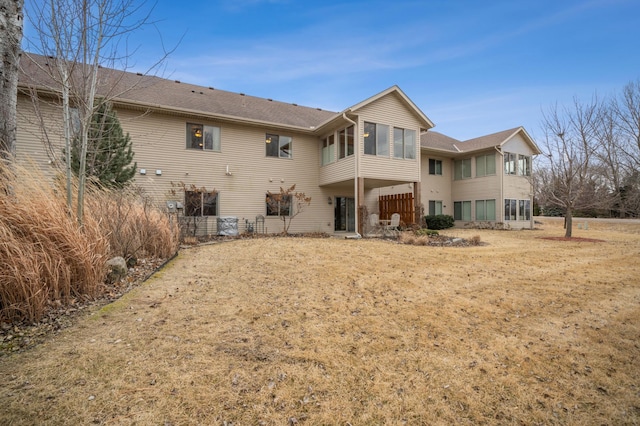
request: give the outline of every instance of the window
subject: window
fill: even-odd
[[[496,171],[495,153],[490,153],[492,154],[488,154],[476,157],[476,177],[488,176],[489,175],[495,175]]]
[[[428,214],[431,215],[441,215],[442,213],[442,209],[443,205],[442,201],[429,200],[428,205]]]
[[[186,147],[189,149],[194,149],[214,151],[219,152],[221,151],[220,133],[220,128],[217,127],[199,124],[187,123],[187,138]]]
[[[432,175],[442,175],[442,161],[440,160],[433,159],[429,159],[429,174]]]
[[[339,158],[341,159],[354,154],[354,126],[350,126],[345,129],[340,130],[339,135]]]
[[[292,158],[292,138],[287,136],[283,136],[271,134],[266,134],[265,142],[266,144],[266,156],[271,157],[288,158]]]
[[[369,155],[388,156],[389,154],[389,126],[381,124],[372,123],[368,122],[364,122],[364,153]]]
[[[266,195],[266,210],[267,216],[289,216],[291,212],[291,207],[292,195],[281,195],[277,193],[272,194],[268,193]]]
[[[323,139],[322,144],[323,142],[322,149],[322,165],[326,165],[335,161],[335,135],[331,135]]]
[[[516,159],[517,155],[513,153],[504,152],[504,173],[507,174],[515,175],[516,173]]]
[[[463,159],[461,160],[456,160],[454,164],[454,180],[458,180],[471,178],[471,159]]]
[[[496,207],[495,198],[490,200],[476,200],[476,213],[475,211],[477,221],[492,221],[496,220],[496,214],[495,205]]]
[[[394,128],[393,132],[394,142],[394,157],[397,158],[411,159],[415,159],[416,143],[415,131],[413,130],[398,128]]]
[[[462,202],[454,202],[454,220],[471,221],[471,201],[464,201]]]
[[[524,220],[522,221],[530,220],[531,218],[530,204],[530,200],[519,200],[519,220]]]
[[[517,171],[518,175],[525,176],[530,176],[531,174],[531,157],[523,155],[518,155],[518,169]]]
[[[218,211],[218,192],[189,191],[185,191],[185,195],[184,212],[185,216],[216,216]]]
[[[516,216],[517,200],[513,199],[505,199],[504,203],[505,205],[504,219],[505,221],[510,220],[516,220]]]

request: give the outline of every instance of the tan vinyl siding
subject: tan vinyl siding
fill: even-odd
[[[371,213],[379,214],[378,199],[379,195],[385,195],[380,192],[384,191],[384,187],[379,189],[377,188],[372,190],[366,190],[364,193],[364,199],[361,203],[366,206],[368,214],[373,214]]]
[[[521,134],[517,134],[502,146],[502,152],[510,152],[525,155],[529,155],[529,156],[533,155],[531,147],[524,139]]]
[[[503,174],[503,199],[530,200],[532,210],[533,208],[532,183],[531,176],[509,175],[504,175],[504,165],[500,164],[500,169]],[[502,147],[503,152],[509,152],[529,156],[534,156],[531,146],[524,139],[521,134],[517,134],[506,143]],[[507,222],[512,229],[532,228],[531,221],[516,220]],[[499,218],[504,218],[504,201],[500,206]],[[503,157],[500,157],[500,161],[503,161]]]
[[[331,232],[327,219],[332,219],[332,208],[327,202],[329,193],[318,187],[318,161],[317,138],[285,131],[243,126],[207,120],[190,119],[154,114],[136,118],[135,113],[121,114],[128,117],[126,129],[131,133],[139,169],[146,168],[147,176],[137,175],[137,181],[161,200],[171,199],[182,200],[183,194],[170,195],[171,183],[182,183],[219,191],[219,216],[238,217],[240,228],[244,227],[245,219],[253,221],[257,215],[265,215],[268,232],[281,232],[283,222],[277,217],[266,217],[265,195],[267,191],[277,192],[281,187],[286,189],[296,183],[296,190],[312,197],[311,205],[292,221],[290,232],[314,231]],[[217,126],[221,128],[221,152],[186,149],[186,122]],[[265,143],[266,133],[293,137],[292,158],[275,158],[266,156]],[[162,176],[154,175],[157,169],[162,170]],[[227,165],[231,176],[226,175]]]
[[[27,96],[18,96],[17,103],[17,131],[16,156],[18,163],[28,168],[38,167],[45,177],[50,179],[54,177],[56,173],[62,173],[64,169],[64,156],[63,152],[64,142],[61,113],[59,109],[47,102],[39,102],[37,108],[40,114],[36,114],[33,102]],[[47,126],[47,132],[43,132],[39,116]]]
[[[471,158],[471,179],[453,180],[453,170],[450,175],[452,182],[452,197],[454,201],[482,200],[487,199],[500,199],[500,173],[502,173],[502,156],[494,150],[492,151],[484,151],[471,154],[463,158]],[[476,157],[492,153],[495,152],[495,161],[496,173],[491,175],[476,177],[477,171]],[[448,165],[453,169],[455,161],[451,160]]]
[[[453,215],[453,202],[464,201],[471,201],[471,217],[473,222],[476,217],[476,213],[475,209],[477,200],[495,200],[496,204],[496,221],[501,221],[503,214],[501,210],[502,206],[501,190],[502,166],[503,157],[494,150],[477,152],[463,158],[471,158],[471,179],[454,180],[453,172],[454,160],[450,161],[449,164],[452,169],[450,176],[452,183],[451,197],[450,214]],[[496,173],[492,175],[477,177],[476,162],[476,157],[492,153],[495,152],[495,161]]]
[[[360,156],[359,173],[361,177],[412,182],[420,180],[420,123],[418,119],[399,98],[396,94],[392,93],[366,105],[358,110],[358,148]],[[364,155],[364,146],[363,129],[364,121],[389,125],[389,155],[385,157],[370,155]],[[416,158],[411,160],[394,158],[393,153],[393,127],[415,130],[415,154]]]
[[[452,163],[450,159],[431,155],[425,153],[421,155],[421,173],[422,177],[421,192],[421,201],[424,207],[424,214],[428,215],[428,204],[429,200],[438,201],[443,201],[443,214],[453,215],[453,202],[451,197],[452,189]],[[429,159],[442,160],[442,175],[429,175]]]
[[[319,168],[319,185],[326,185],[345,181],[349,180],[353,181],[355,173],[355,169],[354,156],[350,156],[326,165],[322,166],[317,165],[316,167]]]
[[[312,197],[311,205],[293,220],[290,232],[333,232],[333,206],[326,201],[333,193],[318,187],[319,167],[318,139],[313,136],[293,133],[287,130],[278,130],[223,123],[205,119],[185,118],[155,112],[145,114],[141,112],[116,108],[123,130],[131,135],[137,168],[135,180],[161,207],[168,200],[185,201],[181,190],[171,193],[180,187],[174,185],[182,183],[219,191],[219,216],[237,216],[240,231],[244,230],[245,218],[253,222],[258,214],[266,216],[265,195],[267,191],[278,191],[296,184],[296,190]],[[30,100],[21,97],[20,106],[17,154],[20,161],[34,161],[50,178],[54,175],[40,137],[40,131],[30,107]],[[186,122],[217,126],[221,128],[221,152],[193,150],[186,148]],[[266,132],[293,137],[293,159],[266,157],[265,138]],[[55,151],[61,154],[63,138],[53,130],[60,127],[58,119],[61,110],[54,108],[44,108],[48,119],[48,133],[57,143]],[[268,232],[282,232],[282,221],[277,217],[268,217],[265,222]],[[208,233],[216,233],[216,216],[208,219]],[[140,169],[146,169],[146,175],[140,175]],[[228,164],[231,176],[225,175]]]

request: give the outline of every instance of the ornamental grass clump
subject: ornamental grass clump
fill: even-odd
[[[104,285],[107,272],[106,262],[111,257],[122,256],[132,265],[140,258],[169,258],[178,250],[178,227],[146,197],[133,187],[107,189],[95,184],[87,187],[84,220],[80,227],[74,212],[69,212],[59,180],[50,185],[42,175],[17,167],[14,175],[7,174],[0,176],[0,320],[7,322],[23,321],[38,322],[51,306],[64,306],[78,299],[92,299],[100,296],[108,288]]]
[[[88,214],[82,227],[78,226],[75,215],[68,211],[64,198],[53,187],[42,183],[46,180],[42,176],[17,168],[14,175],[4,174],[0,178],[0,319],[11,321],[19,320],[38,321],[44,314],[50,304],[64,304],[80,297],[95,297],[106,274],[105,264],[109,251],[109,245],[94,217]]]
[[[151,257],[156,258],[167,258],[176,253],[179,243],[179,229],[176,223],[172,223],[167,215],[160,211],[149,197],[144,194],[140,189],[133,186],[97,191],[87,202],[88,208],[99,222],[103,233],[109,240],[110,248],[110,256],[121,256],[130,264],[135,264],[136,259]]]

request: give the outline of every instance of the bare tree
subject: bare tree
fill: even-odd
[[[600,103],[595,97],[590,103],[583,104],[575,98],[571,108],[565,108],[560,112],[556,106],[543,115],[543,127],[545,134],[545,141],[543,151],[547,158],[548,173],[541,175],[540,189],[549,204],[561,208],[565,214],[565,237],[572,237],[572,220],[575,210],[594,208],[605,208],[611,205],[611,198],[609,188],[598,167],[597,153],[600,146],[597,137],[596,128]]]
[[[618,166],[621,170],[621,181],[618,187],[619,195],[619,203],[622,215],[631,213],[636,216],[640,215],[640,181],[639,177],[640,163],[640,79],[627,84],[623,89],[621,94],[611,102],[611,114],[616,125],[616,139],[615,143],[616,149],[619,154]]]
[[[123,76],[127,68],[126,62],[132,53],[128,51],[125,43],[128,35],[146,25],[151,23],[149,18],[151,10],[144,11],[144,2],[132,0],[45,0],[41,4],[28,10],[27,15],[35,28],[38,40],[29,40],[29,47],[50,58],[54,65],[40,67],[54,83],[52,89],[60,93],[65,150],[65,160],[67,183],[67,203],[71,210],[72,203],[71,142],[75,136],[80,140],[80,149],[76,213],[78,222],[82,226],[84,207],[84,197],[86,181],[86,159],[89,142],[89,133],[92,117],[103,105],[132,87],[120,87],[117,77],[110,80],[111,87],[102,87],[99,94],[98,76],[102,69],[118,64]],[[166,59],[167,52],[154,66]],[[74,129],[74,120],[78,128]]]
[[[622,95],[615,99],[612,104],[612,108],[618,123],[620,131],[620,148],[628,157],[631,167],[636,170],[640,169],[640,79],[627,84],[622,91]]]
[[[619,125],[610,103],[602,103],[599,108],[598,114],[594,123],[595,155],[593,166],[595,172],[599,174],[601,178],[605,183],[610,193],[611,209],[617,209],[620,215],[624,216],[625,207],[622,198],[621,191],[625,174],[624,166],[625,156],[624,152],[620,148],[620,138]]]
[[[17,90],[18,82],[19,61],[21,52],[21,43],[23,35],[23,0],[0,0],[0,130],[0,170],[3,166],[4,160],[12,160],[15,155]]]
[[[306,208],[311,202],[311,197],[307,197],[305,193],[295,191],[296,186],[295,184],[286,189],[282,188],[281,187],[279,192],[267,192],[266,200],[268,211],[273,215],[277,215],[283,222],[283,234],[288,234],[292,220]]]

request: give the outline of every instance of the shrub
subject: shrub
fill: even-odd
[[[481,244],[481,239],[480,235],[475,235],[469,239],[469,243],[474,246],[477,246]]]
[[[402,232],[398,238],[398,242],[401,244],[413,245],[422,246],[429,245],[429,238],[425,235],[418,235],[413,232]]]
[[[450,228],[454,226],[454,218],[450,215],[428,215],[424,217],[428,229],[435,230],[440,230]]]
[[[419,236],[438,236],[439,234],[440,233],[436,230],[424,228],[423,228],[416,231],[415,232],[416,235]]]

